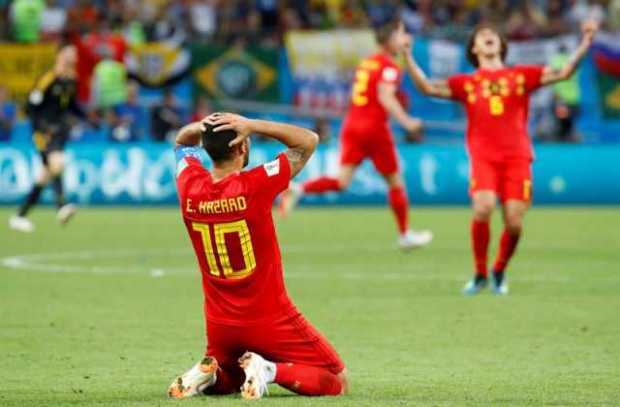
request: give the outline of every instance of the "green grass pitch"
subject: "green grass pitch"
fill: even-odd
[[[404,255],[396,250],[392,215],[384,208],[302,210],[278,226],[290,295],[305,314],[334,344],[350,369],[352,392],[343,398],[302,399],[272,385],[270,397],[259,403],[273,406],[547,405],[620,405],[620,210],[616,208],[534,208],[528,216],[525,237],[510,270],[511,295],[502,299],[487,293],[471,299],[459,295],[471,269],[468,235],[469,212],[465,209],[417,209],[411,213],[417,225],[433,229],[436,241],[427,249]],[[204,344],[200,281],[189,242],[176,209],[118,208],[110,209],[84,209],[66,229],[57,225],[51,210],[37,209],[32,216],[38,228],[33,235],[21,235],[0,227],[0,406],[135,405],[246,405],[236,397],[204,398],[179,402],[166,400],[165,391],[174,376],[186,370],[201,354]],[[495,219],[493,241],[497,241],[500,224]],[[5,220],[11,212],[3,208],[0,217]]]

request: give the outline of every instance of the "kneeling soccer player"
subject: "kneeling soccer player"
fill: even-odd
[[[290,125],[250,119],[227,113],[214,113],[203,120],[184,127],[176,136],[177,184],[183,219],[189,233],[202,274],[208,347],[205,357],[187,372],[175,380],[168,389],[169,397],[182,398],[206,394],[229,394],[241,391],[242,398],[257,399],[266,394],[268,383],[276,383],[296,393],[309,396],[340,395],[346,391],[347,383],[345,366],[333,347],[302,315],[291,301],[284,286],[281,256],[271,213],[272,204],[277,195],[288,187],[290,179],[300,172],[315,149],[319,137],[311,131]],[[289,148],[274,160],[248,171],[241,171],[248,163],[250,144],[249,137],[254,132],[281,142]],[[203,147],[213,162],[213,171],[204,168],[199,158],[204,155]]]

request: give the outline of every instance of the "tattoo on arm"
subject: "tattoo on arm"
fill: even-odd
[[[298,147],[288,149],[285,153],[288,159],[291,169],[291,178],[297,175],[303,168],[310,157],[311,153],[303,148]]]

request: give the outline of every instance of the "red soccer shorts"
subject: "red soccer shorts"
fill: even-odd
[[[366,158],[370,159],[378,172],[383,175],[389,175],[399,172],[399,164],[397,150],[391,134],[388,127],[383,125],[375,126],[349,126],[345,125],[341,134],[341,154],[340,161],[341,165],[359,166]]]
[[[273,362],[299,364],[327,369],[334,374],[339,374],[344,370],[345,366],[334,348],[301,314],[286,316],[270,323],[252,326],[239,326],[223,325],[207,321],[207,337],[208,341],[207,354],[217,359],[220,367],[236,382],[240,385],[244,379],[244,374],[238,363],[238,359],[245,351],[252,351]]]
[[[471,158],[471,163],[470,186],[470,193],[483,190],[494,190],[502,203],[508,200],[516,200],[529,202],[532,198],[532,180],[531,161],[521,159],[498,162],[486,160],[475,159]]]

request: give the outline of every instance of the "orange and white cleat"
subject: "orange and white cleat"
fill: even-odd
[[[280,199],[279,210],[280,216],[285,219],[290,215],[290,214],[296,207],[303,194],[303,191],[301,185],[293,183],[291,183],[288,189],[282,192]]]
[[[181,376],[177,377],[168,388],[168,397],[176,399],[183,399],[203,395],[205,390],[216,383],[217,377],[217,371],[219,367],[217,360],[209,356],[205,356],[202,360]]]
[[[261,398],[268,393],[268,384],[274,381],[276,370],[275,364],[266,360],[258,354],[251,352],[246,352],[239,360],[240,367],[244,370],[245,376],[245,381],[241,388],[241,397],[247,400],[253,400]]]
[[[77,212],[77,208],[74,204],[68,203],[60,207],[57,212],[57,220],[61,225],[65,225],[74,217]]]

